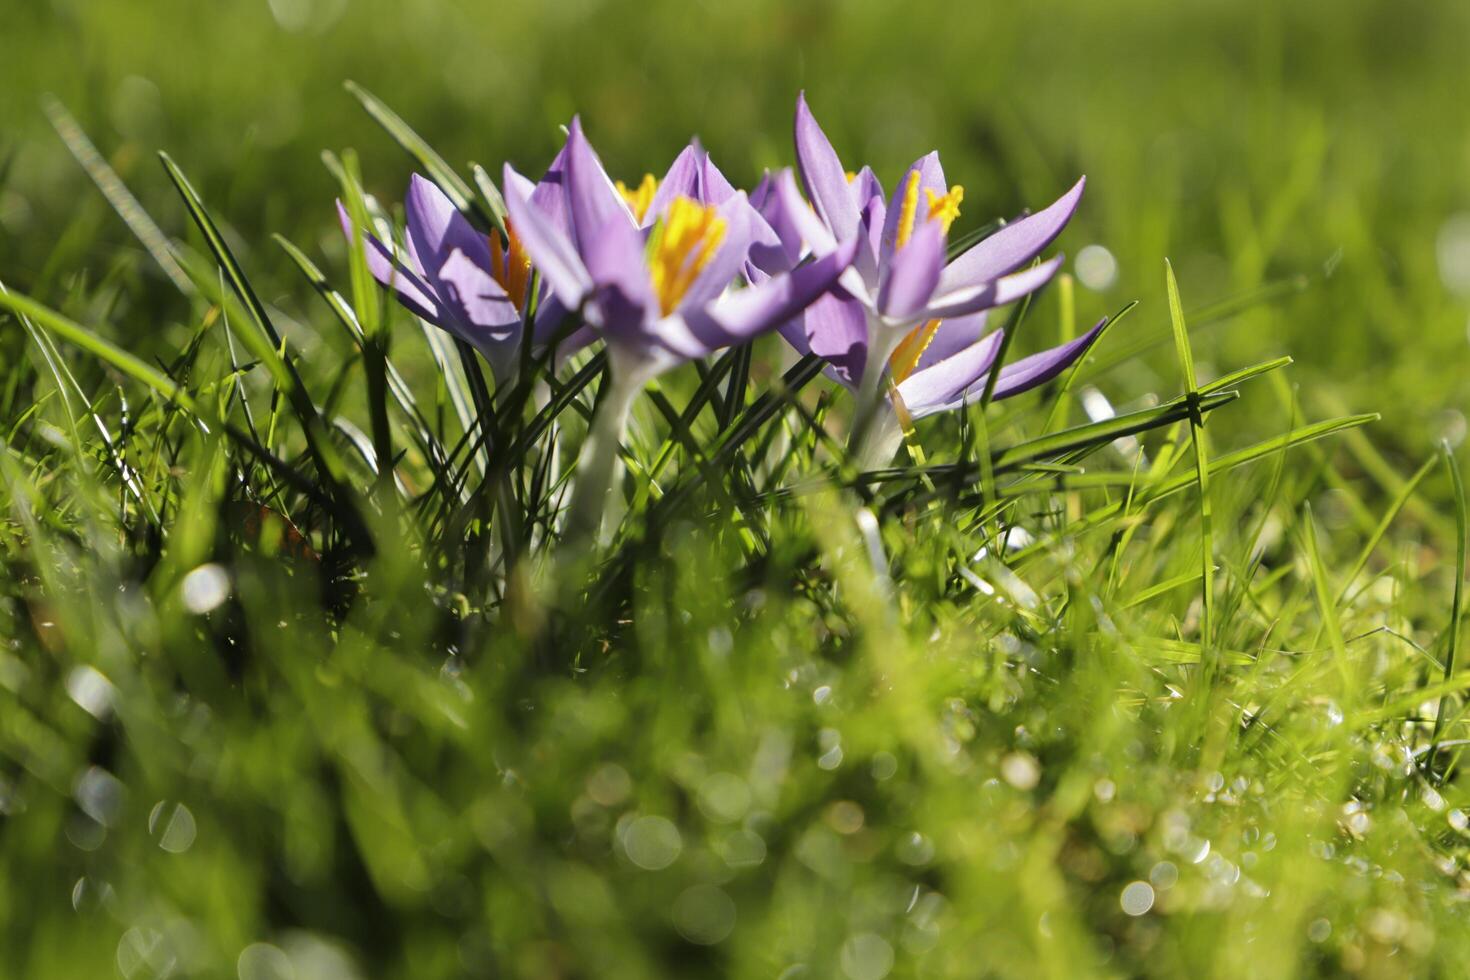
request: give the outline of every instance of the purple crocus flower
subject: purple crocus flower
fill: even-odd
[[[863,426],[865,392],[872,412],[885,379],[895,411],[913,418],[960,407],[983,392],[1001,344],[1001,332],[984,333],[988,310],[1011,303],[1046,284],[1061,266],[1061,256],[1035,266],[1029,264],[1057,237],[1075,210],[1085,184],[1085,177],[1048,208],[1014,222],[947,262],[946,237],[963,199],[963,188],[947,184],[936,152],[914,162],[889,201],[870,169],[848,173],[801,95],[797,102],[795,138],[799,168],[812,204],[808,206],[791,179],[771,178],[753,196],[764,217],[782,241],[783,253],[770,258],[763,272],[825,253],[839,237],[857,235],[863,243],[839,289],[807,310],[801,320],[784,326],[781,333],[799,350],[818,354],[829,362],[833,378],[860,391],[857,429]],[[1085,352],[1103,327],[1101,323],[1076,340],[1002,368],[994,393],[997,398],[1020,394],[1056,376]]]
[[[504,190],[508,211],[527,254],[560,302],[600,334],[609,352],[610,385],[585,451],[571,508],[569,535],[576,540],[597,526],[631,402],[647,381],[671,367],[747,341],[794,318],[831,287],[850,264],[859,244],[851,235],[813,260],[741,289],[729,288],[746,267],[752,244],[775,238],[744,193],[730,189],[697,146],[680,156],[662,188],[652,192],[644,213],[638,214],[610,178],[574,118],[567,139],[562,187],[568,225],[562,227],[533,203],[533,185],[508,165],[504,172]]]
[[[520,241],[514,221],[507,220],[505,240],[498,229],[486,236],[477,230],[433,181],[414,173],[405,198],[406,231],[404,252],[400,255],[371,233],[363,235],[368,269],[377,281],[389,288],[404,307],[476,348],[487,359],[499,384],[514,375],[525,325],[524,307],[531,297],[531,263]],[[565,223],[560,185],[562,153],[530,195],[538,211],[552,224]],[[568,311],[542,288],[532,326],[532,344],[540,350],[555,337]],[[558,353],[564,357],[596,339],[596,335],[583,329],[560,342]],[[349,214],[340,200],[337,207],[344,231],[350,239],[355,233]]]
[[[706,204],[682,194],[667,194],[660,211],[636,217],[609,177],[574,119],[567,142],[564,189],[569,231],[557,226],[532,200],[532,184],[508,165],[504,173],[507,209],[528,255],[565,308],[578,311],[607,343],[615,371],[640,383],[673,366],[746,341],[794,317],[832,286],[857,251],[855,238],[835,246],[819,259],[742,290],[726,290],[743,269],[752,243],[764,236],[764,223],[743,192],[733,191],[719,204]]]

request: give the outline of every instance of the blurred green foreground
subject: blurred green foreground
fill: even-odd
[[[1015,519],[1068,532],[1008,565],[977,557],[982,532],[949,514],[893,513],[872,531],[851,495],[823,494],[773,509],[759,549],[735,515],[650,529],[603,604],[553,614],[525,582],[494,603],[436,552],[491,546],[408,513],[374,515],[381,554],[331,581],[314,552],[241,533],[241,480],[270,483],[120,377],[69,348],[61,354],[109,423],[168,487],[148,520],[104,466],[106,452],[17,318],[0,319],[0,975],[19,977],[406,977],[1459,976],[1470,961],[1470,789],[1459,774],[1461,685],[1440,683],[1456,638],[1456,494],[1439,446],[1462,447],[1470,385],[1470,5],[1456,2],[1180,3],[599,2],[475,3],[464,0],[12,0],[0,24],[0,281],[89,325],[151,364],[170,365],[208,332],[191,385],[230,374],[216,305],[179,296],[55,135],[42,97],[59,99],[167,235],[202,247],[156,151],[186,171],[293,348],[309,388],[324,400],[352,346],[272,234],[288,236],[350,293],[324,150],[355,149],[366,189],[391,208],[413,165],[342,87],[350,78],[384,98],[452,164],[540,172],[576,111],[615,174],[656,173],[696,133],[737,183],[791,162],[791,109],[803,88],[845,160],[868,160],[887,184],[930,148],[965,190],[962,231],[1049,201],[1084,172],[1088,195],[1063,239],[1079,323],[1142,301],[1105,341],[1084,384],[1124,411],[1176,397],[1183,387],[1164,298],[1163,258],[1172,259],[1191,312],[1239,300],[1234,316],[1191,320],[1200,382],[1285,354],[1296,361],[1209,418],[1210,447],[1219,457],[1315,420],[1377,411],[1382,421],[1262,459],[1211,482],[1219,687],[1200,707],[1202,526],[1196,489],[1132,506],[1093,489],[1028,496]],[[1191,455],[1188,425],[1098,455],[1108,472]],[[421,332],[398,316],[392,355],[421,391],[438,384]],[[998,445],[1041,434],[1052,405],[1033,401],[990,417]],[[928,455],[947,461],[974,432],[948,421],[922,430]],[[1020,346],[1052,344],[1066,314],[1049,294]],[[348,374],[339,403],[365,427],[362,386]],[[658,451],[652,412],[634,454]],[[254,409],[264,419],[271,396],[251,374]],[[781,353],[774,340],[759,348],[767,379]],[[668,385],[675,404],[698,382],[683,375]]]

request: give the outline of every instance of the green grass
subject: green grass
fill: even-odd
[[[1470,191],[1461,87],[1467,11],[1447,3],[1238,6],[1058,3],[964,15],[953,5],[648,4],[505,9],[444,4],[123,2],[91,8],[57,0],[15,14],[16,55],[0,62],[0,825],[0,975],[29,977],[848,976],[1455,976],[1469,958],[1465,674],[1455,669],[1462,619],[1465,305],[1435,243]],[[604,383],[603,358],[585,354],[555,374],[534,360],[499,391],[476,359],[381,296],[336,228],[332,196],[391,220],[410,166],[426,168],[484,224],[500,213],[483,174],[542,167],[574,109],[621,176],[658,169],[694,130],[740,181],[789,161],[791,104],[804,86],[846,157],[871,159],[885,179],[932,146],[967,193],[957,238],[1089,174],[1088,197],[1059,247],[1107,246],[1118,278],[1096,290],[1079,274],[1017,313],[1015,357],[1123,311],[1084,363],[1038,393],[920,422],[892,468],[855,475],[842,451],[853,400],[772,339],[662,378],[637,401],[623,451],[622,520],[598,553],[574,561],[556,552],[572,468]]]

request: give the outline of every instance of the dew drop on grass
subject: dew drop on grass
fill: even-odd
[[[1149,874],[1149,881],[1157,891],[1165,891],[1173,887],[1179,879],[1179,872],[1177,866],[1168,861],[1163,861],[1154,865]]]
[[[237,957],[237,974],[240,980],[298,980],[294,967],[286,953],[278,947],[267,943],[261,942],[245,947]]]
[[[182,803],[170,804],[166,801],[159,801],[150,813],[149,822],[149,831],[163,851],[178,854],[187,851],[192,845],[197,835],[197,823],[191,811]]]
[[[109,717],[115,694],[115,688],[107,678],[93,667],[86,665],[82,665],[73,669],[68,675],[66,682],[67,693],[73,701],[89,714],[100,721]]]
[[[861,807],[856,803],[846,800],[842,800],[833,803],[826,810],[825,817],[827,824],[834,830],[840,834],[849,835],[856,833],[861,830],[865,821],[865,814]]]
[[[191,612],[202,615],[214,610],[226,600],[230,593],[230,585],[228,573],[220,566],[212,563],[199,566],[186,575],[181,584],[181,593],[184,604]]]
[[[1118,276],[1118,263],[1110,250],[1099,244],[1089,244],[1078,251],[1074,266],[1077,278],[1085,287],[1097,291],[1103,291],[1115,284]]]
[[[1148,882],[1140,881],[1134,881],[1124,887],[1120,895],[1120,905],[1125,914],[1136,917],[1146,914],[1153,906],[1155,899],[1154,889]]]
[[[108,830],[103,825],[83,814],[75,814],[66,822],[65,833],[68,841],[79,850],[90,852],[98,850],[106,840]]]
[[[103,768],[94,766],[89,768],[78,777],[74,789],[75,799],[85,814],[102,827],[112,826],[120,816],[126,792],[126,788],[119,779]]]
[[[655,871],[667,868],[678,858],[682,850],[682,838],[677,827],[668,819],[657,816],[645,816],[633,820],[624,830],[621,841],[624,852],[633,864],[645,870]]]
[[[1040,779],[1040,767],[1035,758],[1028,753],[1014,751],[1003,758],[1001,764],[1001,774],[1007,783],[1019,790],[1028,791],[1035,788]]]
[[[895,756],[887,752],[879,752],[873,758],[870,766],[872,775],[875,780],[884,781],[893,777],[897,773],[898,762]]]
[[[587,795],[596,803],[605,807],[613,807],[624,801],[630,793],[632,788],[631,778],[623,767],[615,763],[608,763],[596,770],[587,780]]]

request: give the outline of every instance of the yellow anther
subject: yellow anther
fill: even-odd
[[[959,216],[960,210],[959,206],[963,199],[964,191],[963,186],[955,185],[942,195],[926,189],[929,207],[928,214],[929,220],[938,220],[941,224],[943,232],[947,234],[955,219]]]
[[[918,216],[918,192],[920,188],[920,171],[914,168],[908,174],[901,203],[895,238],[895,248],[902,248],[909,242],[916,227]],[[953,222],[959,215],[964,192],[962,186],[956,185],[941,195],[925,187],[927,202],[925,220],[939,221],[942,233],[947,234]]]
[[[652,282],[663,315],[671,314],[695,280],[714,258],[726,234],[727,223],[714,206],[705,206],[681,195],[672,202],[665,218],[655,229],[648,246],[648,260]]]
[[[896,232],[895,244],[896,248],[902,248],[907,244],[914,230],[917,208],[920,173],[915,169],[910,171],[905,185]]]
[[[615,181],[615,186],[626,202],[633,213],[636,220],[642,222],[657,192],[658,181],[650,172],[645,174],[637,187],[631,189],[621,180]]]
[[[851,184],[855,180],[857,176],[856,172],[848,170],[850,171],[845,171],[845,178],[847,183]]]
[[[942,321],[938,319],[931,319],[909,332],[897,346],[889,361],[889,373],[894,385],[903,382],[914,372],[922,356],[932,342]]]
[[[523,309],[531,273],[531,263],[508,217],[505,222],[509,248],[503,246],[499,230],[492,230],[489,237],[491,253],[491,276],[506,292],[518,312]]]

